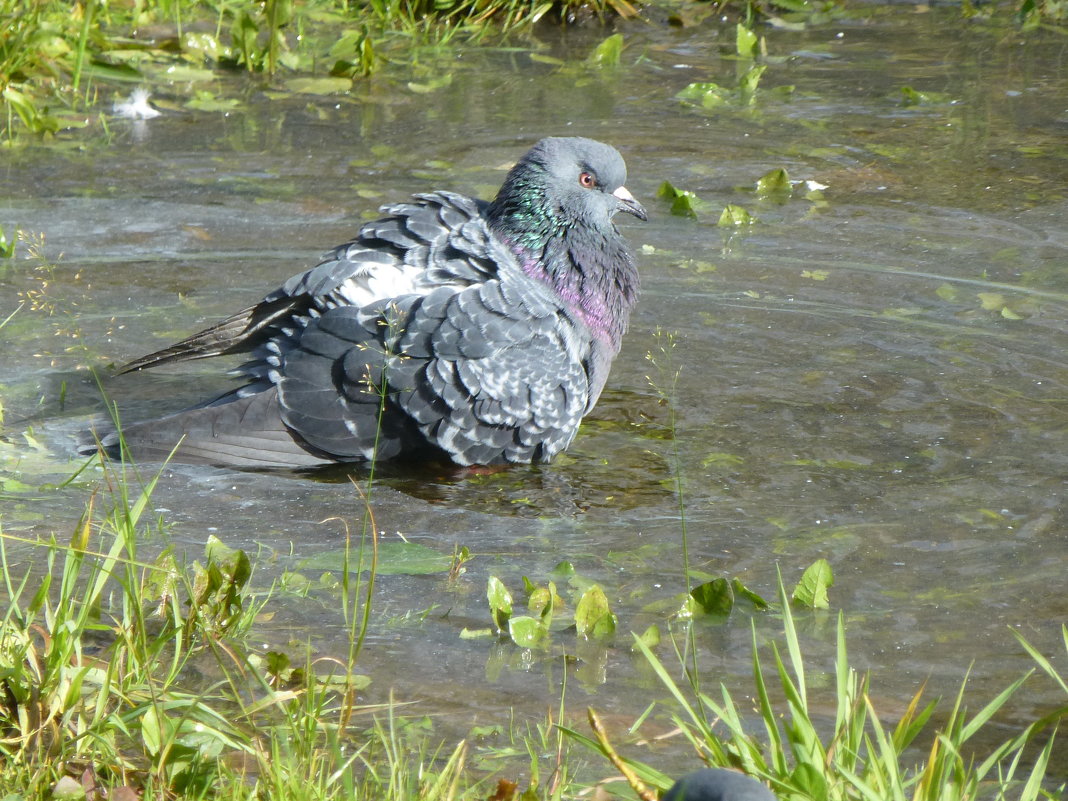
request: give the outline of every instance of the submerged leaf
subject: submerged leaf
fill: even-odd
[[[762,611],[767,609],[771,606],[764,598],[743,584],[739,578],[733,578],[731,584],[736,598],[743,598],[753,604],[757,609]]]
[[[756,192],[761,198],[776,197],[789,197],[792,193],[792,188],[787,171],[783,168],[774,168],[759,178],[756,184]]]
[[[534,52],[529,55],[530,60],[537,63],[543,63],[555,66],[562,66],[567,63],[565,60],[555,57]]]
[[[411,542],[386,542],[378,544],[377,553],[376,572],[381,575],[422,575],[448,571],[452,564],[452,554],[445,554],[423,545]],[[323,570],[334,570],[346,562],[351,572],[370,570],[370,549],[368,548],[361,563],[358,551],[346,555],[343,551],[335,550],[317,554],[299,562],[299,568],[305,570],[312,568]]]
[[[556,581],[569,581],[578,574],[573,565],[570,561],[561,561],[550,571],[550,576]]]
[[[546,643],[549,635],[549,629],[541,620],[527,616],[521,616],[508,619],[508,633],[513,642],[520,647],[529,648],[538,647]]]
[[[760,64],[752,67],[739,79],[738,86],[741,101],[747,105],[752,103],[756,91],[760,80],[768,65]]]
[[[690,596],[697,604],[699,609],[706,614],[729,616],[734,606],[734,593],[731,584],[724,578],[720,577],[699,585],[691,589]]]
[[[196,90],[193,98],[185,102],[185,107],[194,110],[211,112],[212,111],[230,111],[235,109],[240,106],[240,101],[235,98],[217,98],[211,91]]]
[[[286,88],[295,93],[318,95],[327,95],[347,92],[352,86],[352,81],[346,77],[319,77],[315,78],[305,77],[303,78],[294,78],[286,81]]]
[[[428,94],[450,85],[453,79],[452,73],[447,73],[439,77],[423,83],[411,82],[407,84],[408,89],[418,94]]]
[[[919,91],[909,86],[904,86],[900,89],[902,98],[901,102],[903,106],[943,104],[950,102],[950,97],[947,93],[933,92],[925,92]]]
[[[958,293],[956,287],[948,283],[943,283],[935,290],[935,294],[941,299],[948,302],[956,301]]]
[[[1002,293],[994,293],[983,292],[977,293],[982,309],[988,311],[994,311],[999,313],[1003,318],[1011,320],[1019,320],[1023,319],[1023,315],[1012,309],[1008,301]]]
[[[617,33],[608,37],[598,44],[587,59],[587,63],[594,66],[607,67],[614,67],[620,64],[624,39],[621,34]]]
[[[648,649],[652,649],[659,645],[661,638],[659,627],[655,624],[651,624],[643,633],[636,638],[638,642],[631,646],[631,651],[639,651],[638,643]]]
[[[980,292],[978,295],[982,309],[990,311],[998,311],[1005,306],[1005,299],[1003,294],[999,293],[994,293]]]
[[[616,631],[617,618],[610,610],[607,598],[599,585],[594,585],[585,591],[576,606],[575,621],[578,632],[581,636],[588,638],[611,636]]]
[[[737,465],[744,464],[744,458],[734,454],[722,452],[714,452],[703,458],[701,462],[701,467],[706,468],[715,465]]]
[[[757,220],[747,210],[740,206],[733,204],[729,204],[723,209],[717,225],[723,227],[752,225]]]
[[[708,109],[715,108],[724,104],[730,100],[731,92],[712,82],[696,82],[688,85],[675,96],[679,100]]]
[[[217,80],[217,74],[211,70],[176,64],[167,67],[159,76],[168,81],[175,83],[186,83],[207,82]]]

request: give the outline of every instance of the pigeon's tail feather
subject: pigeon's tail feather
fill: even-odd
[[[162,461],[175,452],[175,458],[184,463],[222,464],[245,467],[309,467],[332,463],[337,460],[317,455],[312,449],[302,445],[282,422],[279,415],[276,390],[272,389],[220,405],[198,408],[178,413],[158,420],[123,426],[122,438],[129,456],[139,461]],[[119,457],[121,446],[118,432],[113,431],[101,437],[101,443],[110,456]]]
[[[274,330],[272,326],[280,320],[284,322],[297,311],[304,298],[272,297],[254,306],[241,310],[228,318],[173,345],[134,360],[120,367],[116,373],[121,374],[170,363],[211,357],[227,353],[247,351],[271,335]]]
[[[224,353],[243,339],[247,332],[253,308],[248,308],[213,326],[164,349],[149,354],[122,365],[116,373],[121,374],[174,362],[210,357]]]

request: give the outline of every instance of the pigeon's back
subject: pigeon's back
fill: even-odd
[[[128,451],[141,458],[166,456],[177,443],[182,460],[258,466],[298,466],[409,455],[443,456],[463,465],[547,460],[569,444],[586,409],[590,389],[584,367],[591,345],[588,334],[547,287],[523,273],[511,251],[488,229],[477,201],[449,193],[432,193],[384,209],[388,216],[364,226],[355,240],[332,251],[319,265],[291,279],[255,306],[179,344],[133,363],[133,369],[221,353],[246,352],[251,356],[238,370],[247,384],[200,407],[123,430]],[[104,445],[117,446],[117,434],[106,436]],[[200,351],[210,341],[211,353]]]

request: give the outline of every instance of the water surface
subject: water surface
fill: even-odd
[[[778,568],[789,584],[816,558],[828,558],[836,573],[831,612],[800,615],[813,666],[832,664],[834,611],[845,613],[853,661],[873,673],[876,701],[892,720],[926,679],[933,694],[952,694],[973,662],[970,698],[983,702],[1032,665],[1010,629],[1053,655],[1065,617],[1068,348],[1068,40],[1051,30],[1026,33],[938,8],[921,13],[895,9],[800,30],[767,30],[769,63],[753,103],[706,110],[682,104],[674,95],[693,81],[731,85],[747,65],[731,59],[734,30],[712,18],[692,27],[629,22],[622,66],[598,70],[581,63],[605,31],[539,29],[535,46],[564,65],[531,58],[535,44],[426,56],[415,70],[396,65],[343,97],[293,96],[234,81],[213,89],[242,100],[230,113],[183,111],[186,85],[153,88],[168,113],[143,124],[116,120],[0,157],[0,223],[41,235],[50,270],[25,257],[0,265],[0,317],[21,308],[0,333],[6,437],[0,467],[24,483],[1,496],[4,532],[32,538],[69,532],[85,506],[85,489],[36,489],[73,471],[72,439],[103,406],[90,366],[129,420],[178,409],[224,389],[221,364],[209,362],[114,378],[107,367],[162,346],[245,306],[352,234],[379,204],[435,187],[491,196],[511,162],[541,135],[581,133],[616,144],[630,165],[629,189],[652,211],[649,223],[619,220],[639,256],[645,291],[603,397],[570,451],[553,464],[479,476],[385,469],[374,491],[374,516],[386,542],[404,537],[447,555],[464,545],[474,554],[463,576],[389,575],[378,579],[373,630],[360,667],[373,677],[367,700],[411,699],[448,734],[507,719],[540,720],[562,695],[579,722],[590,702],[625,723],[665,694],[629,653],[629,633],[656,622],[666,633],[683,590],[682,514],[696,575],[736,577],[771,598]],[[209,534],[261,555],[260,586],[290,570],[317,577],[363,514],[352,484],[341,478],[175,465],[166,469],[153,499],[171,540],[197,556]],[[491,574],[520,591],[523,575],[543,584],[562,560],[603,586],[621,623],[611,648],[589,647],[563,631],[548,656],[459,634],[491,625],[483,594]],[[748,691],[750,620],[763,638],[780,631],[775,617],[741,611],[726,623],[698,625],[704,680]],[[346,637],[333,595],[287,598],[263,635],[273,645],[342,654]],[[776,167],[826,186],[821,197],[762,200],[751,191],[757,178]],[[1006,733],[1064,701],[1055,689],[1033,679],[1000,721]],[[654,194],[665,179],[710,204],[698,219],[674,217]],[[726,203],[744,205],[759,221],[739,230],[715,225]],[[447,71],[454,80],[433,93],[413,92],[406,83]],[[661,757],[684,765],[690,750],[679,742]],[[928,103],[903,105],[903,86],[928,94]],[[28,426],[40,447],[23,445]]]

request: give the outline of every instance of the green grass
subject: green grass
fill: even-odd
[[[770,669],[764,663],[754,630],[752,644],[753,699],[742,700],[721,684],[717,696],[703,692],[692,674],[681,684],[664,661],[636,637],[636,645],[672,698],[669,717],[701,761],[710,766],[739,769],[769,785],[779,798],[818,801],[945,801],[981,798],[1020,801],[1062,797],[1065,787],[1047,787],[1046,772],[1056,739],[1056,725],[1068,712],[1068,684],[1046,658],[1024,643],[1038,664],[1066,692],[1066,705],[1047,713],[1004,742],[978,751],[971,746],[979,733],[987,730],[998,712],[1032,676],[1030,670],[972,713],[964,703],[966,679],[948,712],[935,716],[939,701],[924,702],[921,686],[897,721],[889,724],[877,711],[870,692],[870,676],[859,674],[849,663],[843,617],[839,615],[833,691],[819,692],[813,689],[824,676],[806,667],[790,601],[780,581],[780,609],[783,620],[782,643],[770,643]],[[640,793],[646,782],[664,790],[673,781],[647,762],[622,759],[603,733],[595,740],[570,729],[571,737],[614,761]],[[834,721],[820,719],[827,707],[828,696],[834,712]],[[1064,629],[1064,642],[1068,653],[1068,628]]]
[[[354,663],[367,623],[364,584],[343,585],[347,600],[341,613],[350,631],[349,659],[311,659],[310,650],[294,665],[284,652],[259,652],[248,646],[248,635],[266,606],[276,602],[274,589],[252,591],[253,566],[245,554],[210,540],[202,561],[185,566],[169,549],[148,561],[139,554],[139,542],[159,542],[161,522],[150,518],[150,500],[159,475],[139,486],[126,468],[105,465],[104,489],[93,494],[69,541],[28,542],[0,531],[0,588],[5,599],[0,625],[0,797],[45,798],[72,778],[112,792],[123,786],[159,798],[350,799],[354,797],[449,799],[476,782],[463,772],[466,744],[435,745],[423,731],[411,730],[391,709],[357,705],[356,696],[368,683]],[[31,567],[18,571],[11,550],[32,551]],[[352,544],[353,560],[363,551]]]
[[[115,0],[0,0],[0,142],[11,143],[20,132],[44,135],[95,123],[85,112],[97,111],[103,123],[108,110],[103,103],[137,83],[152,85],[154,75],[168,69],[245,73],[269,78],[280,73],[300,75],[336,92],[377,71],[385,61],[403,61],[428,40],[442,46],[455,41],[492,41],[545,20],[565,24],[637,17],[654,4],[670,15],[702,0],[367,0],[142,0],[123,2]],[[720,11],[740,24],[739,51],[756,56],[754,25],[762,18],[787,18],[795,25],[831,20],[846,0],[738,0],[720,5]],[[724,89],[713,84],[694,84],[689,100],[704,104],[750,102],[765,65],[755,63],[736,89]],[[1022,30],[1068,18],[1068,0],[1018,0],[1012,8]],[[974,4],[965,0],[962,17],[996,13],[1003,6]],[[152,39],[138,34],[146,30],[155,31]]]
[[[325,79],[355,80],[376,72],[384,58],[404,61],[406,52],[428,40],[442,44],[460,38],[476,40],[522,28],[544,19],[564,20],[637,14],[628,0],[321,0],[287,0],[140,0],[136,3],[107,0],[86,0],[73,4],[67,0],[0,0],[0,139],[10,142],[20,130],[40,135],[87,125],[85,110],[109,111],[101,103],[136,83],[151,84],[155,73],[174,68],[273,76],[281,72]],[[146,28],[157,32],[152,39],[136,36]]]
[[[358,671],[359,652],[371,618],[370,589],[361,569],[343,570],[341,615],[350,643],[344,656],[312,658],[311,647],[293,657],[281,650],[263,652],[248,645],[261,619],[285,598],[275,585],[255,590],[254,565],[246,555],[211,537],[201,560],[187,565],[168,548],[146,559],[141,543],[164,543],[164,522],[149,513],[159,473],[142,482],[132,468],[104,463],[102,478],[68,540],[29,541],[0,532],[0,798],[43,798],[92,785],[113,793],[124,787],[153,798],[225,798],[291,801],[372,798],[384,801],[478,799],[523,789],[496,783],[488,763],[505,776],[529,769],[530,783],[522,799],[568,799],[580,792],[574,747],[586,746],[611,758],[641,782],[663,789],[672,781],[649,762],[621,760],[603,732],[599,741],[551,722],[517,734],[511,721],[500,721],[513,744],[495,757],[484,749],[476,768],[468,741],[443,743],[391,703],[371,708],[355,701],[369,680]],[[832,690],[816,690],[823,678],[805,665],[791,598],[780,584],[781,640],[761,649],[753,632],[752,700],[743,701],[723,687],[711,694],[693,662],[676,652],[685,682],[639,637],[634,642],[669,695],[668,715],[692,751],[708,764],[736,767],[768,783],[784,799],[823,801],[947,801],[978,798],[1041,801],[1054,740],[1053,729],[1068,707],[1051,711],[1002,743],[978,754],[970,745],[1031,676],[1023,676],[972,713],[965,708],[963,686],[946,714],[922,699],[922,687],[892,725],[878,715],[865,677],[849,665],[843,618],[839,618]],[[346,564],[374,558],[374,542],[359,532],[375,530],[370,501],[346,547]],[[1045,657],[1024,643],[1041,669],[1068,695],[1068,683]],[[32,555],[30,568],[16,568],[14,552]],[[562,692],[556,722],[567,718]]]

